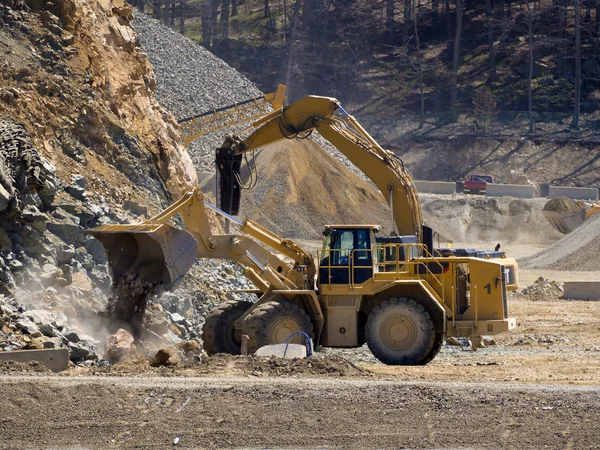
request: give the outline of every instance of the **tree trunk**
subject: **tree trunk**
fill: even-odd
[[[595,59],[598,51],[598,49],[600,42],[600,0],[595,0],[596,21],[595,22],[595,42],[593,58]]]
[[[452,79],[451,100],[452,121],[456,122],[458,117],[457,104],[458,82],[458,74],[460,54],[460,43],[462,32],[463,0],[456,0],[456,31],[454,43]]]
[[[581,18],[580,17],[580,0],[574,0],[575,14],[575,87],[574,110],[573,120],[570,127],[577,130],[579,129],[581,86],[581,65],[580,52],[581,48],[580,25]]]
[[[221,35],[222,39],[227,40],[229,37],[229,16],[230,0],[222,0],[221,9],[220,21]]]
[[[496,81],[496,59],[494,45],[493,28],[492,11],[491,0],[485,0],[485,4],[487,21],[487,27],[489,56],[490,70],[489,77],[489,81]]]
[[[386,30],[388,38],[388,44],[393,46],[394,40],[394,17],[395,11],[394,4],[394,0],[386,0]]]
[[[559,0],[558,8],[559,12],[557,16],[558,20],[558,53],[557,58],[558,58],[556,66],[557,68],[557,76],[562,77],[566,73],[565,66],[565,33],[567,17],[567,6],[566,0]]]
[[[233,17],[237,16],[238,12],[237,6],[238,2],[238,0],[231,0],[231,16]]]
[[[533,45],[532,22],[532,16],[528,1],[529,0],[525,0],[527,12],[528,36],[528,76],[527,81],[528,103],[529,129],[529,133],[533,134],[535,131],[535,122],[533,117],[532,108],[532,79],[534,63],[533,52]]]
[[[179,23],[179,30],[180,34],[185,34],[185,20],[184,13],[185,7],[184,0],[180,0],[178,3]]]
[[[270,18],[270,11],[269,0],[264,0],[264,17],[268,18],[269,16]]]
[[[410,22],[411,4],[411,0],[404,0],[403,17],[403,33],[402,37],[403,41],[402,44],[405,45],[408,39],[408,35],[410,28]]]
[[[218,0],[211,0],[211,14],[210,21],[211,27],[210,25],[212,45],[213,49],[216,46],[218,39],[217,40],[218,30],[218,24],[219,4]]]
[[[211,30],[211,12],[212,0],[203,0],[202,7],[202,15],[201,19],[202,33],[202,45],[207,48],[211,47],[210,46]]]
[[[432,21],[432,23],[433,27],[437,34],[439,23],[439,0],[431,0]]]
[[[418,15],[415,11],[414,20],[414,29],[416,41],[416,45],[418,65],[419,82],[420,104],[420,118],[419,129],[422,129],[424,125],[425,115],[424,89],[423,82],[423,77],[422,58],[420,50],[420,41],[418,29]]]

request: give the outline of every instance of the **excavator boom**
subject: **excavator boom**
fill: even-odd
[[[390,206],[392,213],[394,231],[401,235],[416,235],[420,243],[422,239],[422,222],[420,201],[410,173],[401,160],[391,152],[384,149],[369,135],[353,116],[347,113],[336,99],[318,96],[308,96],[266,116],[253,124],[256,130],[244,140],[234,136],[227,139],[220,150],[228,150],[231,157],[252,151],[285,139],[300,138],[316,130],[332,144],[375,183]],[[342,117],[334,116],[337,111]]]

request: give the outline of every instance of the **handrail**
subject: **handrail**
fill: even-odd
[[[348,285],[351,289],[360,288],[360,286],[356,286],[354,269],[374,269],[382,267],[384,268],[383,272],[392,273],[385,270],[386,266],[393,264],[395,274],[394,279],[398,279],[401,274],[408,274],[412,266],[416,275],[425,279],[436,286],[443,301],[445,298],[444,289],[444,285],[440,279],[431,269],[428,265],[435,263],[440,269],[440,274],[444,273],[444,267],[437,258],[433,257],[424,244],[390,244],[378,244],[369,249],[327,249],[317,250],[317,256],[319,269],[327,269],[328,280],[325,283],[321,281],[322,284],[330,284],[331,276],[331,269],[348,269]],[[355,255],[357,252],[364,253],[371,253],[371,265],[365,266],[354,265]],[[343,265],[331,265],[331,257],[333,252],[344,252],[348,254],[348,263]],[[394,249],[394,259],[381,259],[377,258],[377,252],[383,251],[386,256],[385,250],[390,248]],[[416,248],[421,256],[417,258],[410,259],[411,251],[412,248]],[[405,260],[400,260],[400,249],[404,249]],[[322,264],[322,260],[327,257],[329,258],[327,266]],[[401,266],[405,266],[408,270],[400,270]],[[421,273],[423,267],[425,272]]]

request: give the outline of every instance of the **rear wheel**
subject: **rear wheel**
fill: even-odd
[[[392,298],[382,302],[373,310],[368,319],[365,332],[367,344],[374,356],[382,362],[389,365],[416,365],[425,360],[434,346],[435,338],[435,328],[430,315],[424,307],[413,300],[404,298]]]
[[[241,346],[241,330],[235,330],[235,323],[253,304],[247,301],[228,301],[214,308],[207,317],[203,329],[202,337],[204,344],[204,349],[208,355],[213,355],[219,353],[223,353],[239,355]]]
[[[300,307],[292,303],[271,301],[264,303],[253,310],[245,320],[244,332],[249,336],[249,341],[248,346],[249,352],[253,353],[262,346],[283,343],[293,332],[303,331],[312,339],[314,339],[314,331],[312,323],[307,313]],[[296,336],[289,342],[301,344],[305,343],[305,339],[301,336]]]

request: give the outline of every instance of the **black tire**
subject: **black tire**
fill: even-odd
[[[218,306],[211,311],[207,317],[202,329],[202,336],[204,344],[204,349],[208,355],[213,355],[219,353],[223,353],[235,355],[240,355],[241,339],[241,331],[234,328],[236,322],[253,304],[247,301],[228,301]]]
[[[435,337],[435,328],[429,312],[421,305],[413,300],[404,298],[392,298],[384,301],[374,308],[367,320],[365,335],[368,347],[376,358],[385,364],[392,365],[417,365],[427,357],[434,346]]]
[[[444,335],[440,333],[436,333],[434,343],[432,348],[425,358],[418,363],[418,365],[425,365],[432,361],[437,355],[440,351],[443,345],[444,341]]]
[[[314,329],[309,316],[302,308],[292,303],[272,301],[263,304],[254,309],[246,319],[245,324],[244,331],[249,337],[248,349],[249,353],[253,353],[261,347],[267,345],[283,343],[294,331],[304,331],[310,338],[314,340]],[[289,342],[293,343],[304,344],[306,339],[300,335],[295,337]]]

